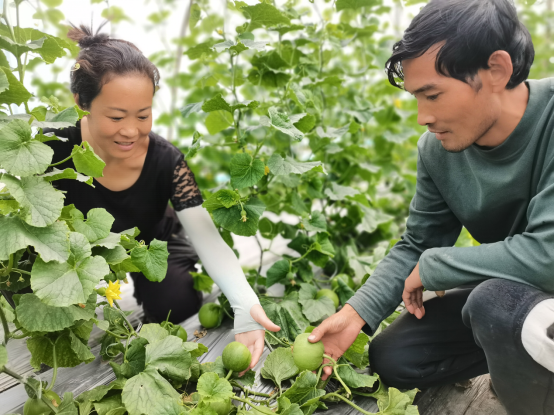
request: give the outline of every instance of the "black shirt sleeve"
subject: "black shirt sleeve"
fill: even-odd
[[[183,156],[182,155],[175,168],[173,175],[171,201],[176,212],[187,208],[191,208],[203,204],[203,199],[195,179],[194,175]]]

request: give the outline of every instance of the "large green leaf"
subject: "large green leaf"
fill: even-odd
[[[11,194],[17,201],[21,209],[20,216],[27,224],[37,227],[44,227],[53,224],[59,217],[63,208],[64,194],[56,189],[47,181],[42,178],[32,176],[28,177],[24,177],[20,180],[13,176],[4,173],[0,178],[6,185]]]
[[[233,114],[236,109],[240,109],[245,108],[254,109],[259,106],[259,102],[251,100],[243,103],[238,103],[234,105],[228,104],[226,100],[222,96],[222,94],[218,94],[205,102],[202,106],[202,110],[205,112],[211,112],[221,110],[226,111]]]
[[[103,160],[98,157],[90,146],[87,141],[83,141],[81,146],[75,145],[71,154],[74,165],[77,171],[85,175],[93,177],[102,177],[105,164]]]
[[[234,206],[230,208],[220,208],[213,211],[213,217],[216,222],[224,228],[227,229],[235,234],[243,236],[251,236],[255,235],[258,229],[258,222],[265,209],[265,204],[256,198],[250,198],[243,206],[246,213],[246,221],[243,221],[240,206]]]
[[[280,303],[276,303],[266,298],[261,298],[261,303],[264,310],[268,316],[275,324],[280,326],[281,330],[275,334],[279,338],[285,338],[292,342],[298,334],[303,333],[310,323],[303,315],[298,300],[298,292],[290,292]],[[272,342],[272,338],[268,338],[268,342]]]
[[[225,379],[220,377],[215,373],[209,372],[202,375],[198,380],[197,389],[199,394],[204,403],[210,403],[225,400],[233,396],[233,391],[229,382]]]
[[[361,204],[358,205],[362,211],[364,215],[362,220],[361,227],[365,232],[371,233],[375,231],[380,225],[388,223],[392,221],[395,218],[379,210],[372,208],[367,207]]]
[[[251,21],[253,25],[275,26],[280,24],[284,24],[286,25],[290,24],[290,19],[283,14],[275,7],[269,4],[265,3],[260,3],[253,6],[246,6],[241,8],[241,11],[246,12]]]
[[[306,371],[301,372],[289,389],[283,393],[282,397],[288,398],[293,403],[303,404],[308,400],[325,394],[324,390],[317,389],[317,384],[318,380],[316,375],[310,371]]]
[[[337,370],[339,375],[344,382],[351,388],[361,388],[366,387],[371,388],[378,379],[378,377],[366,374],[360,374],[355,371],[350,365],[346,364],[347,365],[340,365]]]
[[[140,332],[140,336],[148,340],[149,343],[155,343],[168,337],[170,333],[164,328],[161,325],[152,323],[153,324],[147,324],[143,325]]]
[[[85,220],[83,215],[79,210],[75,209],[71,210],[70,214],[72,218],[72,225],[75,230],[76,231],[86,236],[89,242],[92,243],[110,236],[110,230],[115,220],[113,216],[104,209],[100,208],[92,208],[87,214],[87,219]]]
[[[297,174],[302,174],[307,172],[319,166],[322,166],[322,162],[318,161],[310,162],[300,162],[289,156],[286,156],[284,159],[279,153],[273,153],[269,160],[268,164],[271,173],[275,175],[288,175],[292,173]]]
[[[182,340],[175,336],[170,335],[159,341],[150,344],[146,346],[146,365],[157,369],[163,376],[176,382],[182,382],[189,379],[191,375],[191,370],[192,358],[190,352],[185,351]]]
[[[264,363],[261,373],[262,377],[272,380],[280,390],[282,381],[290,378],[298,374],[299,370],[295,364],[293,358],[291,348],[278,348],[269,354]]]
[[[359,191],[351,187],[347,186],[338,185],[338,184],[332,181],[330,188],[325,188],[325,194],[332,200],[337,201],[344,200],[348,196],[354,196],[360,193]]]
[[[241,189],[255,185],[264,175],[265,169],[265,165],[260,159],[253,159],[248,153],[238,153],[231,160],[230,166],[231,186],[236,189]]]
[[[218,110],[210,112],[205,121],[206,128],[208,129],[209,134],[213,135],[218,133],[226,129],[231,126],[234,122],[233,115],[227,111],[223,110]]]
[[[25,121],[19,120],[14,120],[0,129],[0,166],[11,174],[19,176],[26,176],[43,173],[51,162],[53,155],[53,150],[48,146],[38,141],[32,139],[32,132],[30,126]]]
[[[229,208],[238,204],[241,199],[240,194],[234,191],[225,189],[221,189],[215,193],[205,200],[202,206],[207,209],[210,213],[217,209],[222,207]]]
[[[79,306],[73,305],[66,307],[59,307],[46,305],[35,294],[26,294],[22,295],[16,308],[16,312],[18,321],[25,330],[32,332],[49,332],[58,331],[70,327],[76,320],[88,320],[94,318],[96,302],[95,292],[88,300],[84,309]]]
[[[56,363],[58,367],[74,367],[82,363],[88,363],[93,361],[95,357],[91,352],[89,347],[82,342],[72,331],[66,329],[56,338],[52,339],[48,335],[29,338],[27,341],[27,346],[32,355],[31,364],[34,368],[39,369],[42,363],[51,367],[55,366],[53,358],[54,352],[54,345],[55,343]]]
[[[68,235],[70,231],[65,222],[57,222],[46,227],[33,227],[24,222],[18,216],[10,217],[4,217],[0,216],[0,249],[0,259],[7,259],[13,253],[28,246],[33,246],[42,259],[47,262],[54,260],[64,262],[68,259],[70,252]]]
[[[184,409],[181,403],[181,396],[173,387],[170,383],[161,376],[156,369],[147,367],[144,371],[126,382],[122,392],[122,400],[129,414],[172,415],[179,415]]]
[[[13,104],[20,105],[30,99],[32,95],[19,80],[15,77],[10,69],[6,67],[0,67],[0,69],[4,74],[9,84],[9,88],[1,92],[0,93],[0,104]],[[0,37],[0,45],[1,43],[1,35]]]
[[[35,261],[31,274],[31,285],[35,294],[46,304],[52,306],[67,306],[78,303],[85,303],[88,297],[103,277],[109,273],[109,267],[104,258],[97,256],[90,256],[91,250],[86,238],[82,234],[74,232],[70,234],[70,245],[72,254],[67,263],[59,263],[55,262],[45,263],[40,257]]]
[[[69,107],[58,113],[47,112],[44,121],[33,120],[32,127],[51,128],[58,129],[75,126],[75,125],[79,119],[79,115],[75,107]]]
[[[290,272],[290,264],[289,260],[283,259],[273,264],[266,272],[267,279],[266,280],[266,287],[270,287],[279,282],[283,283],[286,279],[286,275]]]
[[[56,59],[65,55],[64,48],[69,50],[70,44],[64,40],[47,34],[35,29],[29,28],[21,28],[17,26],[13,27],[15,38],[13,42],[10,28],[4,24],[0,24],[0,47],[11,52],[14,55],[19,56],[27,52],[32,52],[40,55],[45,62],[49,63],[53,63]]]
[[[268,111],[271,126],[277,129],[291,137],[295,140],[300,141],[305,136],[302,132],[296,128],[291,120],[287,114],[281,113],[274,107],[270,107]]]
[[[131,259],[134,265],[138,267],[148,280],[155,282],[160,282],[165,278],[167,271],[167,259],[169,255],[167,248],[167,242],[153,239],[148,248],[147,246],[143,246],[136,248],[131,251]]]
[[[40,176],[49,182],[62,179],[71,179],[86,183],[94,187],[93,182],[93,178],[88,176],[83,175],[70,168],[67,168],[62,171],[55,168],[51,168],[53,169],[49,172]]]
[[[131,378],[143,371],[144,371],[146,364],[146,345],[148,345],[148,341],[144,338],[136,338],[131,342],[127,351],[125,362],[121,366],[121,371],[123,376],[127,378]]]
[[[318,232],[322,232],[327,233],[327,224],[324,214],[319,211],[313,211],[310,217],[303,219],[302,223],[304,227],[307,231]]]
[[[302,283],[299,293],[299,302],[302,306],[302,312],[311,323],[317,322],[334,314],[336,310],[333,301],[327,297],[324,296],[316,300],[316,295],[318,291],[316,287],[307,283]]]

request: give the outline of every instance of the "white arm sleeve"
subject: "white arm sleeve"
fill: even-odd
[[[184,209],[176,213],[192,243],[206,271],[223,292],[229,301],[235,315],[234,324],[234,330],[235,334],[264,328],[251,317],[250,312],[252,306],[260,303],[255,293],[248,283],[234,252],[223,240],[214,224],[208,211],[202,206]]]

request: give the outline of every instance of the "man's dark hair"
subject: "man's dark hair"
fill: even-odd
[[[111,38],[106,34],[98,33],[101,28],[94,34],[89,27],[82,25],[78,27],[73,26],[69,31],[68,37],[78,43],[81,48],[74,68],[71,73],[71,92],[78,95],[79,106],[85,110],[89,109],[91,103],[101,91],[103,85],[110,81],[112,77],[117,75],[138,74],[144,75],[152,81],[154,93],[159,83],[160,75],[155,65],[148,60],[134,44],[124,40]]]
[[[515,7],[511,0],[431,0],[413,20],[400,41],[393,46],[393,53],[385,65],[390,83],[394,86],[402,88],[397,79],[405,80],[401,61],[420,57],[436,43],[445,42],[436,57],[436,69],[439,74],[457,79],[466,83],[474,78],[479,69],[489,69],[488,62],[491,55],[496,51],[502,50],[508,52],[512,60],[513,73],[506,87],[512,89],[527,79],[534,57],[534,49],[531,37],[526,27],[519,21]]]

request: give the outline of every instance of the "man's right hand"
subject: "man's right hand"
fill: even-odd
[[[358,313],[347,303],[339,312],[326,319],[316,328],[312,332],[308,339],[312,344],[320,340],[324,343],[325,354],[337,361],[344,353],[355,341],[365,323]],[[322,379],[325,380],[332,374],[332,367],[326,366],[323,371]],[[324,363],[329,362],[325,358]]]

